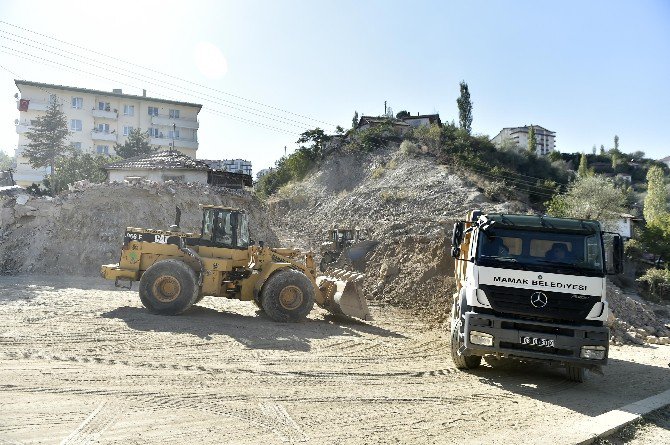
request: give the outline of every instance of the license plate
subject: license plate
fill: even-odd
[[[553,339],[540,338],[536,337],[524,336],[520,336],[520,343],[524,345],[538,346],[545,347],[555,347],[555,340]]]

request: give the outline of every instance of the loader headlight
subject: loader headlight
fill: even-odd
[[[580,356],[582,358],[588,359],[601,360],[605,358],[606,350],[605,346],[582,346]]]
[[[490,334],[477,331],[471,331],[469,337],[470,343],[478,345],[489,346],[493,346],[493,341],[494,337]]]

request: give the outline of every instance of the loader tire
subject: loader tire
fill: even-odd
[[[283,322],[297,322],[305,319],[312,309],[314,304],[315,293],[313,285],[309,278],[302,273],[291,269],[285,269],[277,272],[270,276],[264,285],[261,294],[261,304],[263,309],[269,317],[276,321]]]
[[[139,293],[143,305],[151,312],[166,315],[175,315],[183,313],[195,303],[199,296],[199,289],[195,272],[184,262],[174,259],[168,259],[153,264],[142,276],[140,280]]]

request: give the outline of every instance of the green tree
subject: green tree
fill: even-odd
[[[335,130],[336,134],[341,135],[345,133],[345,129],[342,126],[338,125],[337,125]]]
[[[570,185],[565,193],[554,196],[547,204],[547,211],[551,216],[598,220],[609,229],[615,228],[621,213],[625,212],[627,196],[624,191],[616,187],[613,181],[603,176],[597,175],[593,176],[580,176]]]
[[[603,156],[606,154],[606,153],[604,145],[601,144],[600,149],[600,155]]]
[[[647,173],[647,194],[644,200],[644,204],[643,215],[647,223],[651,224],[660,217],[668,214],[668,195],[664,181],[664,176],[662,168],[658,166],[652,166]]]
[[[0,150],[0,171],[8,170],[12,167],[13,163],[13,157],[9,156],[5,151]]]
[[[295,143],[301,144],[312,143],[311,147],[306,148],[305,154],[312,160],[315,160],[322,154],[324,145],[331,137],[325,134],[323,130],[317,127],[317,128],[303,132]]]
[[[595,155],[596,155],[597,151],[596,145],[594,144],[592,148],[592,154]]]
[[[529,127],[527,146],[528,151],[533,154],[536,154],[537,146],[537,141],[536,132],[534,127],[531,123],[530,129]]]
[[[157,149],[149,144],[149,137],[148,133],[142,131],[138,128],[131,131],[123,145],[115,144],[114,149],[118,156],[125,159],[137,156],[142,156],[154,153]]]
[[[615,149],[618,153],[619,151],[619,139],[618,135],[615,135],[614,138],[614,151]]]
[[[356,128],[358,125],[359,120],[359,116],[357,111],[355,111],[355,113],[352,119],[352,128]]]
[[[402,119],[408,117],[410,117],[410,113],[404,109],[396,114],[396,118],[398,119]]]
[[[459,124],[460,128],[465,130],[469,135],[471,132],[471,128],[473,117],[472,113],[473,105],[471,100],[468,86],[466,82],[461,80],[460,85],[460,95],[457,100],[457,104],[459,112]]]
[[[56,101],[52,101],[47,108],[45,115],[37,117],[32,129],[25,134],[30,141],[24,152],[31,166],[35,168],[50,167],[52,172],[58,158],[68,153],[70,149],[66,141],[70,133],[68,129],[67,120],[65,115]]]
[[[96,183],[100,183],[106,181],[107,175],[103,167],[114,160],[108,156],[102,155],[97,155],[75,151],[69,156],[60,157],[56,162],[55,175],[57,179],[57,189],[52,190],[57,193],[63,189],[69,184],[83,180],[87,180]]]
[[[582,153],[578,169],[578,174],[581,178],[585,177],[589,175],[588,165],[588,161],[586,155],[587,154]]]

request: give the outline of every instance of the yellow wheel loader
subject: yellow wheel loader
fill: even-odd
[[[180,314],[206,296],[223,297],[253,302],[274,320],[283,322],[298,321],[305,318],[313,308],[314,303],[331,312],[367,320],[371,319],[361,288],[362,275],[343,271],[335,271],[329,276],[317,276],[313,256],[295,249],[273,248],[265,247],[261,241],[257,246],[249,238],[247,215],[244,210],[215,206],[203,206],[203,216],[200,234],[180,232],[179,227],[180,212],[177,208],[177,222],[167,231],[127,227],[119,263],[101,266],[101,274],[105,279],[114,280],[117,287],[130,288],[133,281],[139,281],[139,296],[144,306],[153,313],[172,315]]]

